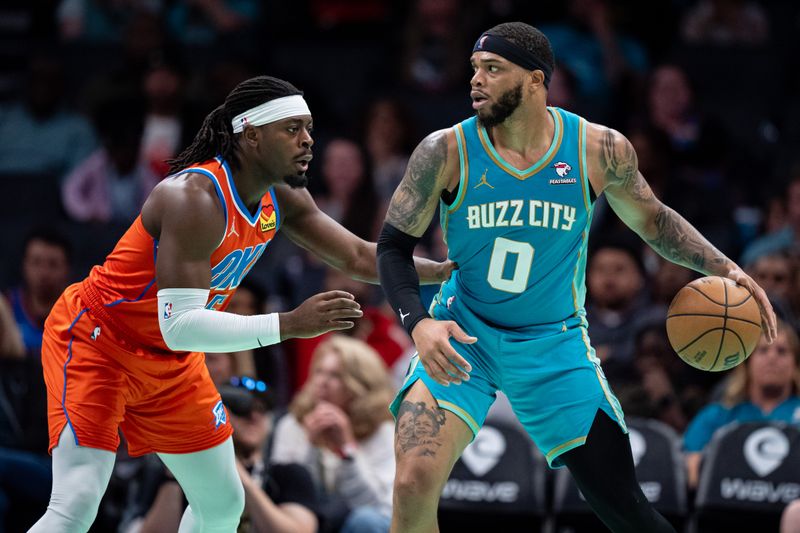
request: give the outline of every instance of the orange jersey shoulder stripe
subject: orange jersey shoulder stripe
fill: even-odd
[[[111,322],[110,327],[117,326],[133,344],[155,351],[168,351],[160,332],[157,312],[167,312],[157,309],[157,285],[155,277],[155,265],[159,244],[144,228],[140,215],[120,239],[114,249],[107,257],[103,265],[95,266],[82,284],[85,303],[97,318]],[[237,192],[227,163],[219,157],[179,172],[201,174],[211,179],[222,204],[226,221],[225,234],[210,259],[211,287],[207,308],[221,311],[227,307],[231,296],[274,237],[280,226],[280,213],[273,189],[269,189],[254,212],[249,211]]]

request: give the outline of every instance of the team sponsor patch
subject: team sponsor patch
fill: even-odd
[[[277,225],[277,217],[274,208],[273,204],[268,204],[262,208],[262,211],[259,220],[259,225],[262,232],[270,231],[275,229]]]

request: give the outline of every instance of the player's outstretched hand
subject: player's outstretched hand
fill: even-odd
[[[426,318],[417,323],[412,332],[412,336],[419,354],[420,361],[428,374],[432,378],[438,383],[447,386],[451,383],[458,384],[470,378],[468,373],[472,370],[471,366],[452,346],[448,340],[451,336],[458,342],[465,344],[471,344],[477,341],[476,337],[469,336],[454,321],[441,321],[430,318]]]
[[[281,340],[289,338],[307,338],[314,337],[333,330],[342,330],[352,328],[354,323],[351,319],[360,318],[363,314],[359,304],[349,292],[335,290],[314,295],[306,300],[295,309],[287,313],[281,313],[279,318],[281,334]]]
[[[767,341],[771,344],[777,335],[777,320],[772,306],[764,290],[748,275],[739,266],[734,266],[729,272],[727,277],[744,287],[752,294],[759,306],[762,320],[762,329],[766,337]]]

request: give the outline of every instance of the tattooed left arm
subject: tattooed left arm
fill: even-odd
[[[634,149],[629,140],[614,130],[595,125],[589,127],[590,167],[590,177],[595,186],[604,192],[609,203],[620,219],[664,258],[707,275],[715,275],[727,277],[746,287],[755,297],[761,307],[764,329],[768,339],[772,339],[776,330],[774,313],[765,292],[734,262],[717,249],[696,229],[678,213],[663,203],[656,197],[638,169],[638,160]]]
[[[604,128],[599,137],[600,145],[596,161],[599,166],[598,178],[604,186],[603,190],[610,205],[620,218],[659,254],[671,261],[705,274],[726,276],[735,264],[717,249],[680,215],[657,198],[638,169],[638,160],[632,145],[624,136],[613,130]]]

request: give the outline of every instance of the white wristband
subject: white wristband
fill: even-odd
[[[167,346],[174,351],[232,352],[272,345],[280,342],[280,330],[279,317],[277,313],[247,316],[205,309],[210,292],[206,289],[188,288],[169,288],[159,290],[157,294],[159,323],[162,336]]]

